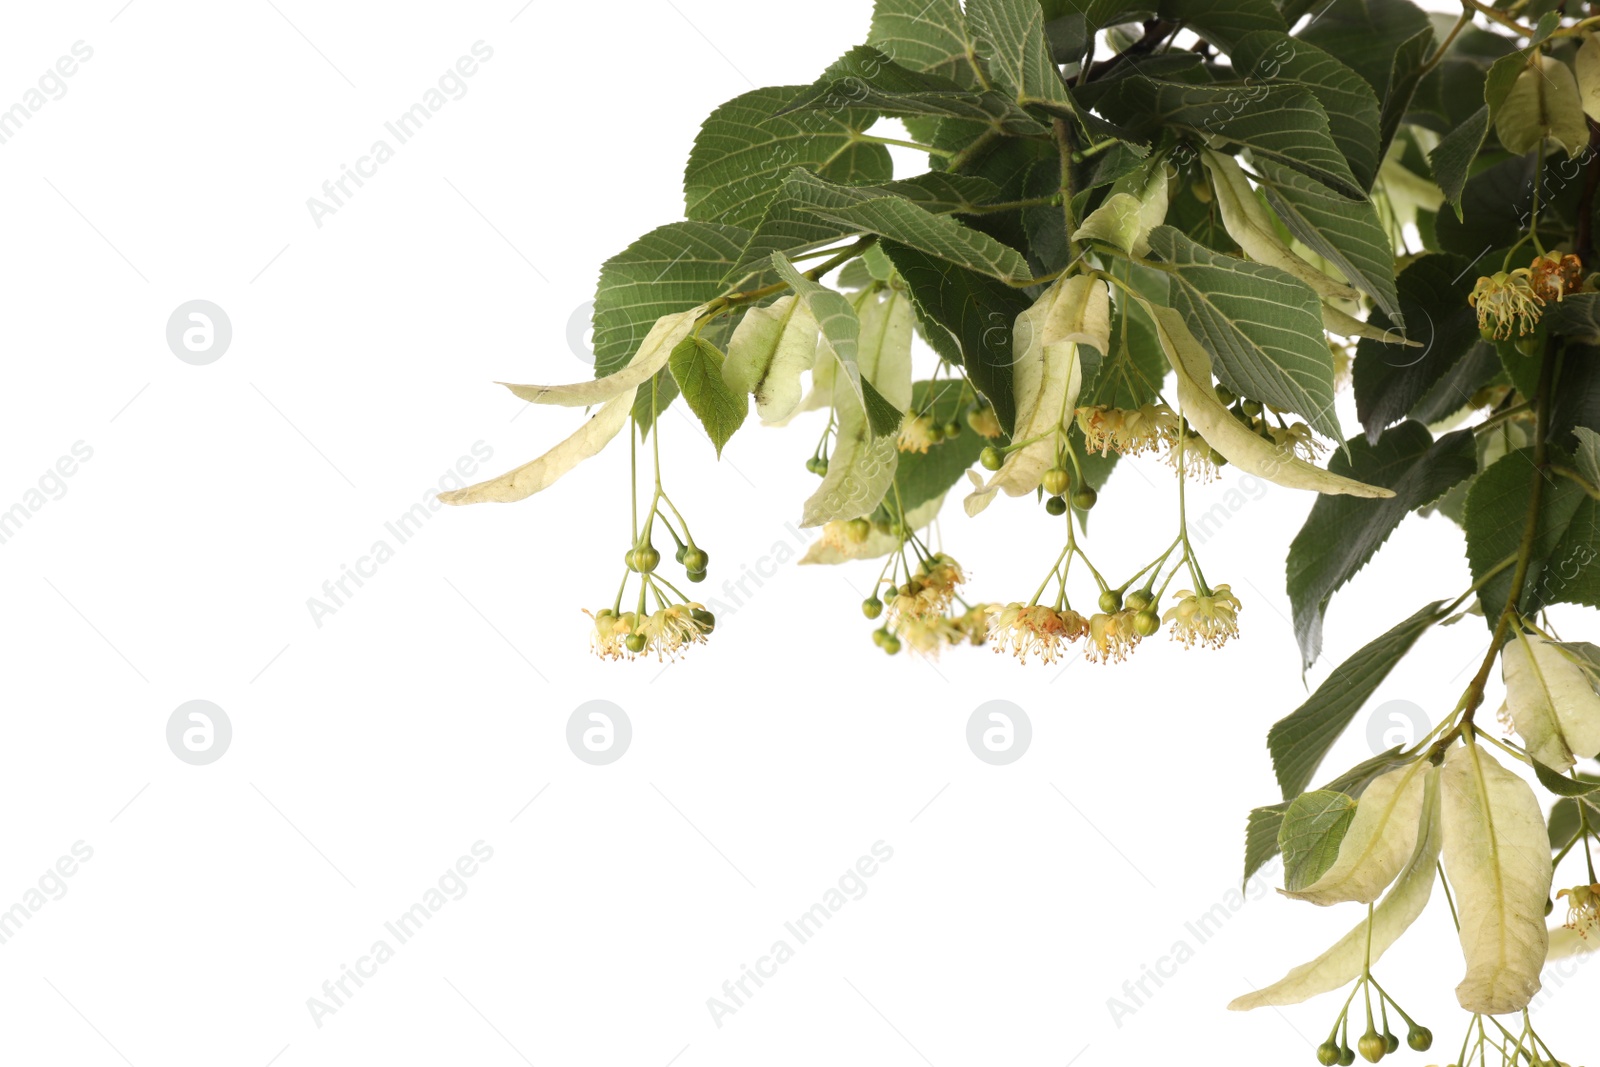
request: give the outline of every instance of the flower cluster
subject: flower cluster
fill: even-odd
[[[1181,590],[1177,595],[1179,601],[1164,614],[1162,621],[1171,625],[1171,635],[1189,649],[1198,643],[1211,648],[1221,648],[1229,638],[1238,635],[1237,615],[1242,606],[1227,584],[1220,584],[1208,593],[1199,594],[1189,590]]]
[[[1137,455],[1175,444],[1181,421],[1167,404],[1152,401],[1134,409],[1122,409],[1099,406],[1077,408],[1076,414],[1077,423],[1084,436],[1087,450],[1104,455],[1113,451],[1123,455]]]
[[[999,610],[989,622],[989,638],[995,642],[995,651],[1013,654],[1022,662],[1032,655],[1038,655],[1042,663],[1050,664],[1060,657],[1066,645],[1089,633],[1089,620],[1070,608],[1056,609],[1041,605],[1012,602]]]
[[[704,642],[714,627],[714,616],[698,602],[667,605],[652,613],[644,614],[603,609],[599,613],[584,612],[594,619],[593,649],[602,659],[630,659],[655,653],[657,660],[671,659],[690,645]]]

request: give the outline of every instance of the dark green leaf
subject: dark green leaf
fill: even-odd
[[[904,414],[878,392],[869,379],[862,377],[861,382],[864,404],[872,437],[882,437],[898,431]]]
[[[1190,329],[1216,360],[1218,377],[1234,392],[1302,415],[1317,432],[1336,440],[1343,439],[1334,410],[1333,359],[1322,334],[1320,302],[1309,286],[1278,268],[1216,253],[1194,242],[1172,227],[1162,225],[1150,233],[1151,250],[1173,266],[1173,307],[1183,315]]]
[[[1470,118],[1444,136],[1429,156],[1435,179],[1444,193],[1447,201],[1456,212],[1458,219],[1462,218],[1461,197],[1469,175],[1471,166],[1483,144],[1490,124],[1489,108],[1485,105]]]
[[[1424,73],[1424,63],[1436,43],[1431,25],[1402,42],[1394,54],[1388,84],[1381,111],[1379,148],[1380,156],[1385,153],[1399,128]]]
[[[1012,431],[1015,411],[1011,371],[1013,359],[1012,340],[1015,318],[1033,303],[1026,293],[985,276],[962,268],[901,244],[886,241],[883,247],[906,282],[920,319],[944,327],[955,343],[929,341],[942,355],[958,350],[960,362],[976,388],[990,401],[1006,434]]]
[[[1277,31],[1258,31],[1241,38],[1229,54],[1236,73],[1255,82],[1266,80],[1298,81],[1311,89],[1327,114],[1331,136],[1345,156],[1357,183],[1370,190],[1381,161],[1378,150],[1380,110],[1378,99],[1372,87],[1346,65],[1315,46]]]
[[[1474,581],[1483,579],[1489,571],[1517,553],[1527,525],[1533,484],[1537,475],[1530,448],[1505,454],[1476,479],[1467,498],[1464,520],[1468,557]],[[1544,485],[1530,564],[1519,608],[1525,614],[1534,613],[1554,598],[1565,601],[1562,590],[1550,588],[1558,572],[1546,573],[1546,564],[1577,566],[1580,577],[1592,566],[1575,557],[1564,559],[1556,553],[1581,503],[1588,500],[1576,484],[1566,479],[1549,478]],[[1513,568],[1504,568],[1478,592],[1487,623],[1493,628],[1508,600]],[[1595,549],[1587,548],[1591,559]]]
[[[1600,344],[1600,293],[1587,293],[1581,292],[1564,296],[1560,301],[1548,305],[1544,310],[1541,322],[1555,332],[1589,344]]]
[[[1398,303],[1392,243],[1378,216],[1376,208],[1369,200],[1351,200],[1289,168],[1264,159],[1257,164],[1267,199],[1288,230],[1310,249],[1327,260],[1354,286],[1369,295],[1392,322],[1403,322],[1402,311]]]
[[[1291,893],[1301,890],[1317,881],[1333,864],[1338,857],[1339,847],[1355,816],[1356,800],[1342,793],[1320,790],[1300,795],[1290,802],[1279,829],[1278,846],[1283,855],[1285,889]]]
[[[1532,154],[1527,157],[1512,157],[1476,173],[1468,179],[1460,201],[1461,216],[1441,211],[1434,224],[1439,248],[1476,262],[1489,251],[1506,249],[1527,234],[1533,206],[1533,179],[1536,163]],[[1540,200],[1539,233],[1547,246],[1557,246],[1570,238],[1570,217],[1582,183],[1569,181],[1557,189],[1547,174]],[[1478,273],[1487,274],[1499,269],[1497,257],[1480,263]]]
[[[976,86],[977,81],[971,58],[975,53],[959,0],[876,0],[867,42],[910,69],[932,73],[948,78],[965,87]]]
[[[1533,766],[1538,780],[1545,789],[1561,797],[1579,797],[1590,796],[1600,790],[1600,779],[1576,777],[1569,777],[1559,773],[1534,759]]]
[[[1044,16],[1038,0],[966,0],[966,12],[971,33],[978,39],[992,78],[999,85],[1011,91],[1018,103],[1043,105],[1058,113],[1071,114],[1072,102],[1050,55],[1044,32]]]
[[[1454,431],[1434,442],[1423,424],[1407,421],[1387,431],[1375,445],[1359,437],[1348,442],[1346,451],[1330,459],[1329,470],[1365,483],[1394,489],[1395,496],[1381,500],[1329,495],[1318,496],[1305,523],[1290,546],[1287,567],[1287,583],[1304,664],[1308,668],[1320,651],[1323,621],[1331,596],[1360,570],[1411,511],[1433,503],[1451,487],[1476,473],[1476,457],[1471,430]]]
[[[905,117],[948,117],[978,122],[1013,135],[1043,135],[1049,130],[1012,100],[998,91],[968,90],[950,79],[904,67],[870,46],[857,46],[831,65],[815,85],[790,102],[780,114],[802,111],[827,111],[843,107],[866,109],[878,114]]]
[[[1600,826],[1600,808],[1593,800],[1586,798],[1580,799],[1564,798],[1557,801],[1551,811],[1548,824],[1548,835],[1552,850],[1561,850],[1575,839],[1582,829],[1583,823],[1579,816],[1579,804],[1583,805],[1589,826]]]
[[[1250,815],[1247,828],[1246,880],[1268,860],[1278,852],[1278,836],[1290,801],[1282,801],[1276,804],[1253,809]],[[1383,774],[1406,764],[1410,760],[1400,755],[1401,748],[1396,746],[1352,768],[1323,786],[1323,791],[1338,792],[1357,799],[1374,779]]]
[[[682,312],[724,293],[723,276],[731,269],[751,234],[739,227],[691,221],[674,223],[654,229],[602,265],[593,316],[593,345],[596,377],[604,377],[627,364],[654,323],[664,315]]]
[[[886,496],[885,506],[897,501],[908,511],[914,511],[917,507],[947,491],[961,480],[963,473],[975,463],[983,447],[990,442],[966,426],[964,420],[965,408],[971,404],[971,394],[956,379],[914,382],[911,411],[917,414],[928,414],[937,426],[954,420],[961,429],[959,435],[931,445],[926,453],[901,452],[894,479],[897,492]]]
[[[1287,800],[1303,791],[1331,747],[1373,693],[1424,632],[1441,619],[1444,601],[1433,602],[1362,648],[1334,670],[1305,703],[1273,726],[1268,736],[1268,746],[1283,795]]]
[[[1562,537],[1550,555],[1538,580],[1538,597],[1545,603],[1570,603],[1600,608],[1600,564],[1595,561],[1600,552],[1600,503],[1587,496],[1582,496]]]
[[[1388,92],[1395,54],[1408,39],[1432,27],[1427,14],[1408,0],[1335,0],[1296,34],[1297,38],[1317,46],[1343,62],[1363,77],[1381,100]]]
[[[886,146],[859,141],[859,137],[877,118],[870,110],[845,109],[789,115],[774,114],[806,88],[777,86],[753,90],[723,104],[707,118],[695,140],[684,175],[686,213],[690,219],[752,227],[758,223],[786,177],[796,167],[808,167],[829,180],[843,182],[883,181],[892,178],[892,164]]]

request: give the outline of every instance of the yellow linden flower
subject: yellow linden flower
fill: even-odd
[[[632,658],[624,643],[633,630],[637,616],[631,612],[620,615],[607,608],[595,614],[584,609],[594,619],[595,633],[592,645],[594,652],[604,659],[615,659]]]
[[[1280,449],[1290,454],[1296,455],[1310,462],[1316,461],[1326,450],[1326,446],[1316,439],[1307,425],[1301,422],[1296,422],[1287,427],[1268,426],[1268,431]]]
[[[1197,434],[1191,431],[1184,436],[1181,452],[1184,471],[1187,477],[1202,483],[1209,482],[1218,477],[1218,469],[1209,444]],[[1165,453],[1164,458],[1168,465],[1177,469],[1180,450],[1175,444]]]
[[[1009,652],[1025,662],[1029,655],[1037,654],[1043,663],[1055,662],[1067,644],[1088,632],[1088,621],[1070,608],[1058,610],[1041,605],[1024,605],[1014,601],[1000,609],[989,622],[989,637],[994,640],[996,653]]]
[[[705,642],[710,626],[695,615],[697,611],[704,615],[703,604],[691,603],[668,605],[639,621],[637,632],[645,637],[646,644],[641,654],[655,653],[658,660],[673,657],[690,645]]]
[[[1002,428],[992,406],[985,404],[976,408],[968,414],[967,419],[968,424],[975,432],[988,439],[998,438],[1002,433]]]
[[[1163,621],[1170,624],[1173,638],[1182,642],[1186,648],[1194,646],[1197,642],[1211,648],[1219,648],[1230,638],[1238,635],[1237,614],[1242,607],[1239,600],[1231,594],[1229,585],[1217,585],[1209,595],[1200,595],[1187,589],[1177,592],[1178,603],[1165,613]]]
[[[1583,885],[1561,890],[1557,893],[1557,900],[1567,898],[1569,907],[1565,928],[1573,930],[1581,937],[1587,940],[1591,931],[1600,925],[1600,884]]]
[[[891,621],[897,618],[920,619],[943,615],[955,597],[956,588],[964,582],[965,578],[960,565],[948,555],[941,552],[923,564],[920,572],[912,576],[897,590],[888,603],[888,616]]]
[[[1126,609],[1113,614],[1095,613],[1088,621],[1088,641],[1085,647],[1085,657],[1091,661],[1103,663],[1122,662],[1137,645],[1141,639],[1135,628],[1134,617],[1138,612]]]
[[[928,414],[916,415],[907,411],[900,428],[897,439],[897,447],[900,452],[926,453],[935,442],[930,432],[933,428],[933,417]]]
[[[1175,440],[1179,425],[1178,417],[1167,405],[1157,402],[1142,405],[1136,409],[1119,409],[1100,406],[1080,408],[1076,411],[1077,422],[1085,437],[1087,450],[1105,454],[1112,450],[1124,455],[1137,455],[1147,451],[1153,451]]]
[[[1514,334],[1525,335],[1531,332],[1541,316],[1545,299],[1535,290],[1529,268],[1519,268],[1510,272],[1498,272],[1489,277],[1479,277],[1467,301],[1476,309],[1480,331],[1497,340],[1509,339]]]

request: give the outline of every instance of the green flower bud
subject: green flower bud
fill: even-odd
[[[990,471],[998,471],[1004,463],[1004,457],[998,448],[991,446],[986,446],[980,454],[979,459],[981,466]]]
[[[697,547],[685,553],[681,560],[687,570],[691,572],[697,571],[704,573],[708,568],[709,559],[708,553]]]
[[[1045,501],[1045,508],[1048,514],[1052,516],[1059,516],[1065,513],[1067,507],[1066,502],[1061,496],[1057,495],[1048,497]]]
[[[1101,611],[1107,614],[1114,614],[1122,609],[1123,601],[1121,593],[1114,589],[1107,589],[1100,594],[1098,604]]]
[[[1053,496],[1062,496],[1070,486],[1070,475],[1064,468],[1054,467],[1045,472],[1042,479],[1043,488],[1047,494]]]
[[[808,471],[820,477],[826,474],[828,469],[828,461],[826,457],[814,456],[806,461],[805,467]]]
[[[886,642],[891,636],[886,628],[880,628],[873,631],[871,635],[873,642],[880,647],[884,647]]]
[[[1094,489],[1088,486],[1083,486],[1072,495],[1072,505],[1082,511],[1092,510],[1097,501],[1098,495]]]
[[[1319,1046],[1317,1050],[1317,1058],[1319,1063],[1326,1067],[1333,1067],[1340,1062],[1340,1048],[1334,1041],[1328,1041]]]
[[[1400,1042],[1398,1036],[1390,1032],[1386,1032],[1383,1036],[1386,1043],[1386,1052],[1391,1055],[1398,1050]]]
[[[944,439],[953,439],[961,435],[962,429],[961,425],[956,419],[952,419],[942,424],[941,428]]]
[[[689,581],[697,583],[704,581],[707,576],[707,570],[690,570],[686,571],[686,576]]]
[[[1217,398],[1224,406],[1230,405],[1238,398],[1233,392],[1219,382],[1214,385],[1214,392]]]
[[[882,613],[884,605],[881,600],[875,596],[870,597],[863,601],[862,606],[863,614],[869,619],[877,619]]]
[[[850,541],[857,543],[864,542],[871,532],[873,526],[868,519],[858,517],[847,522],[845,532]]]
[[[633,569],[641,573],[649,573],[655,570],[660,560],[660,553],[649,544],[636,548],[632,554],[633,558]]]
[[[712,632],[715,626],[715,618],[713,613],[703,608],[693,608],[690,613],[692,618],[706,634]]]
[[[1241,406],[1245,414],[1253,418],[1262,415],[1263,407],[1259,401],[1251,400],[1244,400]]]
[[[1341,1049],[1338,1062],[1341,1067],[1351,1067],[1355,1060],[1356,1056],[1355,1050],[1347,1046]]]
[[[924,431],[930,442],[935,444],[941,442],[944,438],[944,433],[942,425],[932,424],[930,419],[930,423]]]
[[[901,649],[901,643],[898,638],[891,634],[886,637],[882,645],[885,652],[890,655],[896,655]]]
[[[1388,1044],[1384,1037],[1372,1030],[1368,1030],[1358,1041],[1358,1046],[1361,1056],[1370,1063],[1377,1063],[1388,1053]]]
[[[688,545],[680,544],[677,548],[675,554],[675,560],[680,564],[684,563],[686,555],[688,551]]]
[[[643,634],[638,633],[628,634],[625,640],[625,645],[628,650],[635,653],[642,652],[645,648],[647,644],[647,637]]]
[[[1430,1029],[1422,1026],[1415,1026],[1408,1032],[1407,1041],[1408,1047],[1415,1051],[1428,1051],[1431,1047],[1433,1036]]]
[[[1136,611],[1142,611],[1151,607],[1154,602],[1154,597],[1149,589],[1135,589],[1127,594],[1125,601],[1127,607]]]
[[[1137,612],[1134,619],[1134,626],[1136,633],[1143,637],[1153,636],[1160,628],[1161,624],[1160,616],[1154,611],[1147,608]]]

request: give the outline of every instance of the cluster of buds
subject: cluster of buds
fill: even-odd
[[[690,645],[704,642],[714,628],[715,617],[698,602],[666,605],[653,613],[644,614],[603,609],[597,613],[585,612],[594,619],[593,647],[596,654],[606,659],[632,659],[654,653],[658,660],[671,659]]]
[[[965,582],[965,575],[959,563],[946,553],[938,552],[926,557],[901,585],[891,586],[886,603],[875,594],[862,603],[863,611],[868,618],[884,617],[884,625],[873,633],[874,641],[888,653],[897,653],[904,645],[921,654],[935,657],[944,646],[965,643],[980,645],[987,639],[989,616],[998,606],[981,604],[952,615],[950,609],[958,597],[957,588]]]

